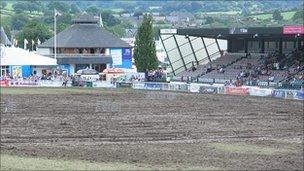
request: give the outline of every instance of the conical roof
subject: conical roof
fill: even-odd
[[[1,44],[8,45],[12,45],[12,44],[8,38],[5,32],[3,27],[1,27],[1,32],[0,30],[1,38],[0,36],[1,40]]]

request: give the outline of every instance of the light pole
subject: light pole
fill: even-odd
[[[295,36],[296,38],[296,49],[299,50],[299,46],[300,42],[299,40],[300,38],[300,34],[299,33]]]
[[[57,37],[56,33],[57,25],[57,21],[56,20],[57,16],[59,16],[62,14],[60,13],[55,9],[54,10],[54,58],[57,59]]]
[[[56,50],[57,44],[57,38],[56,34],[57,22],[56,23],[57,12],[55,8],[54,11],[54,57],[56,60],[57,56],[57,48]]]

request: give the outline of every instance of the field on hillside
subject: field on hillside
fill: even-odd
[[[291,20],[292,18],[296,12],[297,11],[289,11],[287,12],[282,12],[281,15],[282,15],[284,20]],[[254,15],[252,16],[260,19],[263,20],[267,19],[272,18],[272,14],[270,12],[269,14],[264,14]]]
[[[269,98],[220,95],[198,94],[151,91],[138,91],[130,89],[96,89],[74,88],[1,88],[1,170],[8,169],[52,170],[57,169],[67,169],[71,170],[80,169],[129,170],[182,169],[211,170],[260,169],[303,170],[303,101],[286,100]]]

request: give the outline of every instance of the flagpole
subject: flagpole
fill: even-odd
[[[54,58],[57,59],[57,42],[56,29],[57,25],[56,20],[56,9],[54,9]]]

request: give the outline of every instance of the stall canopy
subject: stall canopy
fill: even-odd
[[[77,74],[86,75],[91,75],[98,74],[98,73],[95,69],[91,69],[87,68],[86,69],[82,69],[77,71]]]
[[[122,69],[118,68],[110,68],[103,70],[103,73],[112,74],[123,74],[124,72]]]
[[[0,62],[1,66],[16,66],[21,65],[40,66],[50,66],[57,65],[57,63],[56,59],[39,55],[34,52],[29,52],[23,49],[12,47],[7,47],[1,46],[1,58]]]

